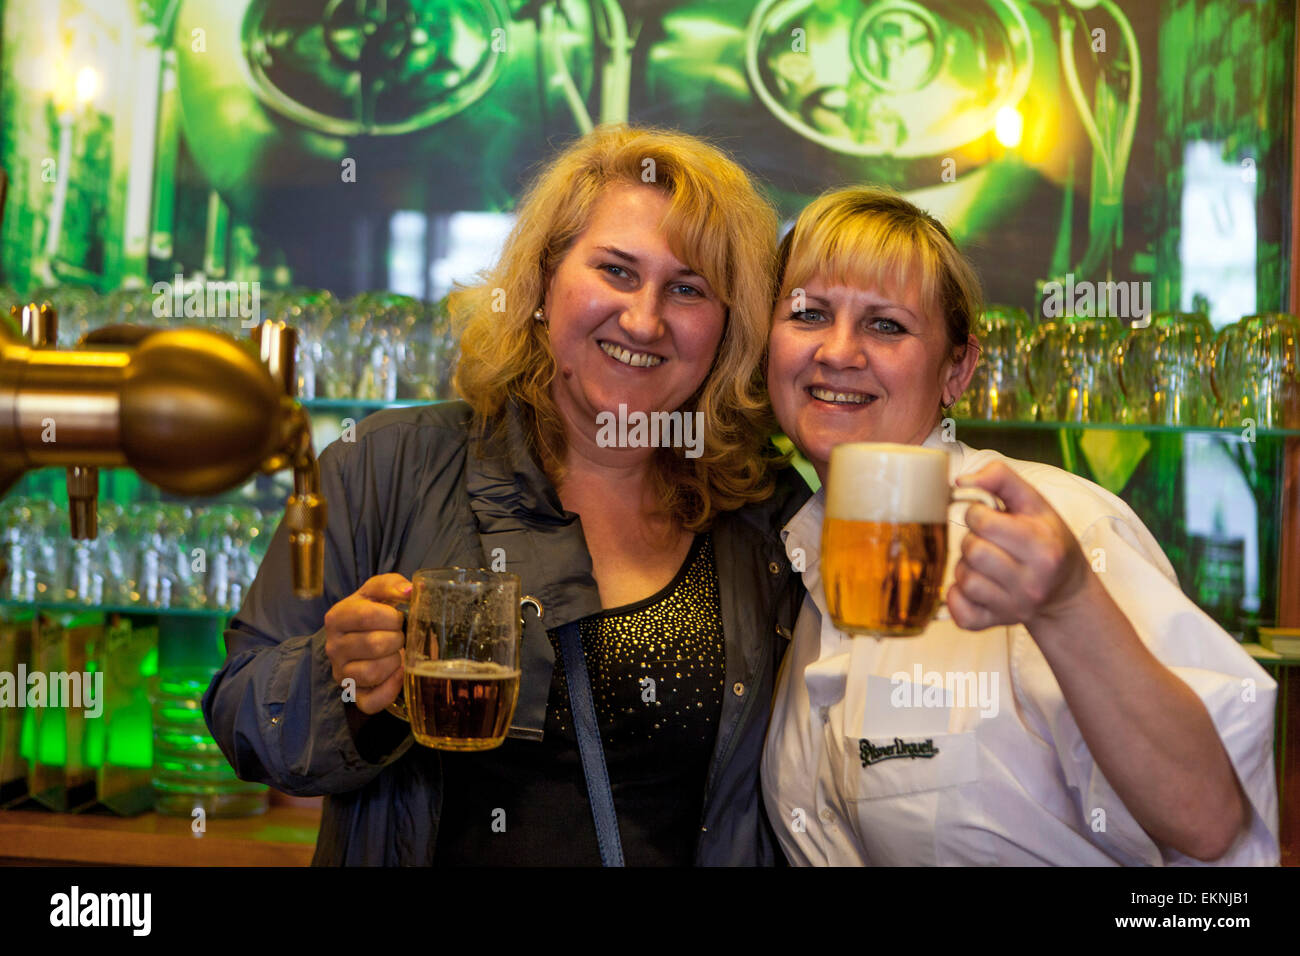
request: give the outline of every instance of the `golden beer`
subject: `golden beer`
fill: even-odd
[[[841,631],[889,636],[911,636],[922,632],[938,608],[947,556],[947,524],[850,521],[826,517],[821,546],[822,581],[831,617]]]
[[[542,605],[532,597],[520,598],[520,578],[512,573],[454,567],[420,570],[413,575],[410,602],[399,606],[407,614],[403,689],[405,698],[388,704],[387,710],[411,724],[414,739],[421,745],[443,750],[474,751],[499,747],[507,735],[518,697],[520,681],[521,609],[526,604],[534,606],[540,619]]]
[[[946,452],[913,445],[882,443],[850,443],[833,447],[827,479],[820,565],[822,583],[829,612],[836,627],[845,632],[881,636],[911,636],[923,632],[938,609],[947,562],[947,511],[954,494],[949,485],[949,460]]]
[[[493,663],[460,659],[420,661],[407,668],[404,681],[406,705],[415,739],[423,745],[447,750],[476,751],[495,748],[504,741],[517,700],[521,671]]]

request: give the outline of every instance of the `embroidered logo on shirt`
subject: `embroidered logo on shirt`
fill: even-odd
[[[860,756],[864,767],[886,760],[904,758],[912,759],[923,758],[927,759],[932,758],[940,752],[933,744],[933,737],[920,742],[906,742],[896,736],[891,744],[883,746],[877,746],[865,739],[860,739]]]

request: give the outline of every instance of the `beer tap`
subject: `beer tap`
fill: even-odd
[[[284,421],[281,448],[288,450],[263,462],[263,471],[270,473],[287,466],[293,471],[294,490],[286,504],[285,521],[290,533],[289,542],[295,594],[301,597],[319,596],[323,591],[323,551],[327,508],[320,491],[318,463],[313,450],[309,419],[301,405],[295,401],[292,416]],[[283,322],[266,321],[252,331],[252,339],[258,344],[260,360],[288,396],[296,392],[295,352],[297,341],[297,331]]]
[[[49,305],[22,308],[23,337],[8,323],[0,320],[0,495],[7,491],[26,470],[47,466],[66,466],[73,537],[93,538],[96,534],[97,468],[128,466],[159,488],[181,495],[211,495],[240,485],[256,472],[292,468],[295,486],[286,507],[294,594],[302,599],[321,595],[323,580],[323,534],[327,514],[306,412],[294,398],[293,330],[280,323],[265,323],[253,333],[262,346],[262,362],[248,347],[223,334],[201,329],[158,330],[140,326],[109,326],[86,335],[73,350],[50,349],[56,317]]]
[[[98,469],[91,467],[76,465],[67,468],[67,485],[71,536],[74,540],[93,539],[96,535],[96,502],[98,490]],[[38,307],[34,302],[19,309],[16,305],[10,312],[16,318],[21,316],[22,338],[33,348],[53,348],[57,340],[57,315],[48,303]]]

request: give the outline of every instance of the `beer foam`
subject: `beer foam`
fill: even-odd
[[[946,524],[950,493],[947,452],[914,445],[887,443],[848,443],[835,446],[831,453],[826,496],[826,517],[843,520],[900,523]]]
[[[520,676],[520,669],[512,669],[499,663],[461,659],[440,659],[438,660],[422,660],[414,662],[405,668],[408,673],[425,677],[450,679],[497,680]]]

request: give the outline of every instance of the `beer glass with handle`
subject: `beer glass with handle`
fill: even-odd
[[[1002,504],[986,490],[949,486],[947,452],[912,445],[885,443],[846,443],[831,450],[821,550],[821,577],[830,615],[837,628],[850,634],[883,637],[915,636],[923,632],[942,603],[941,591],[947,564],[947,512],[952,503],[978,501],[1001,510]]]
[[[541,606],[533,597],[520,598],[520,579],[514,574],[476,569],[448,568],[418,571],[413,577],[409,603],[399,607],[407,615],[403,686],[404,700],[389,705],[389,710],[410,723],[416,741],[431,748],[460,751],[488,750],[501,745],[507,734],[518,697],[520,674],[519,657],[522,628],[521,609],[529,603],[541,614]]]

